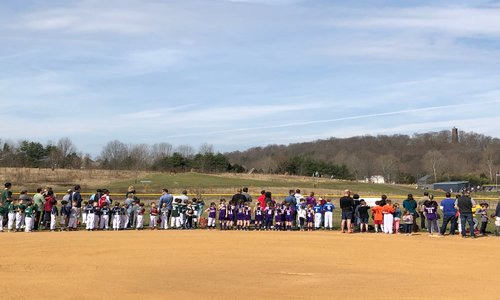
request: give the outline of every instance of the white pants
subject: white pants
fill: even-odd
[[[208,218],[208,222],[207,226],[210,227],[215,227],[216,221],[216,219],[214,218]]]
[[[95,227],[95,214],[93,213],[89,213],[91,214],[86,214],[86,229],[89,230],[93,230]]]
[[[325,228],[329,228],[329,229],[333,228],[333,213],[331,212],[325,212]]]
[[[24,214],[17,212],[15,215],[15,226],[16,230],[17,230],[21,229],[24,225]]]
[[[171,227],[174,228],[180,228],[181,226],[181,218],[179,217],[171,217]]]
[[[73,217],[70,217],[69,220],[68,224],[68,228],[71,228],[76,229],[77,227],[77,218]]]
[[[130,217],[127,215],[120,215],[119,228],[127,228],[130,221]]]
[[[3,215],[0,215],[0,231],[3,231]]]
[[[53,214],[51,214],[50,230],[55,230],[57,221],[57,216]]]
[[[109,228],[109,215],[103,215],[102,217],[101,215],[100,222],[100,229],[104,229],[108,230]]]
[[[87,224],[87,213],[82,213],[82,222],[85,224]]]
[[[119,215],[114,215],[113,218],[113,223],[112,227],[115,231],[116,230],[120,229],[121,217],[123,216]]]
[[[16,214],[13,211],[12,213],[8,213],[8,229],[9,231],[12,230],[14,225],[15,219]]]
[[[314,224],[315,222],[315,228],[320,228],[322,219],[322,214],[320,213],[315,213]]]
[[[100,219],[100,216],[96,215],[94,217],[94,228],[99,228],[99,225],[100,221],[99,223]]]
[[[137,215],[136,224],[136,229],[141,229],[143,228],[144,216],[142,215]]]
[[[33,227],[33,225],[34,217],[26,217],[25,220],[25,232],[31,232]]]
[[[64,215],[62,216],[60,216],[60,224],[61,228],[65,227],[66,223],[66,216]]]
[[[161,218],[162,221],[161,226],[162,229],[168,229],[168,220],[166,215],[162,215]]]
[[[150,222],[149,227],[152,228],[156,228],[157,226],[157,218],[159,217],[155,216],[150,216]]]
[[[383,232],[385,233],[392,234],[393,232],[393,223],[394,219],[392,214],[388,213],[389,214],[384,214],[384,221]]]

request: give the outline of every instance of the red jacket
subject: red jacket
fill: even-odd
[[[46,196],[45,198],[44,211],[47,212],[51,212],[53,206],[57,203],[56,199],[52,196]]]

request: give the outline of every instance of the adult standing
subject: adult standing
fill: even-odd
[[[242,194],[242,190],[240,187],[237,191],[237,193],[232,196],[231,202],[235,205],[239,205],[244,204],[247,198]]]
[[[427,228],[430,235],[433,235],[434,233],[438,233],[440,232],[438,227],[437,212],[437,202],[429,199],[428,201],[424,202],[423,210],[424,212],[425,217],[427,221]]]
[[[416,228],[417,230],[416,220],[419,215],[417,211],[417,207],[418,205],[412,194],[408,194],[407,199],[406,198],[403,202],[403,208],[409,212],[413,217],[413,226],[412,230],[415,232],[417,231]]]
[[[173,197],[176,199],[181,199],[181,203],[184,205],[187,205],[187,203],[189,200],[189,196],[186,194],[188,194],[187,190],[183,190],[181,194],[181,195]]]
[[[442,200],[440,204],[441,208],[443,212],[443,221],[442,226],[440,231],[440,235],[444,235],[446,231],[448,223],[451,223],[450,228],[450,235],[454,235],[456,230],[455,226],[456,222],[456,213],[457,211],[455,207],[455,200],[451,198],[451,193],[447,192],[446,195],[445,199]]]
[[[12,187],[12,185],[10,182],[6,182],[4,185],[4,190],[1,195],[0,201],[2,202],[2,206],[5,207],[6,207],[7,198],[9,198],[9,193]],[[8,218],[8,210],[6,209],[4,209],[3,220],[3,224],[4,226],[7,224]]]
[[[466,223],[469,223],[469,226],[471,238],[475,238],[474,225],[472,212],[472,208],[476,205],[475,201],[470,197],[470,193],[467,191],[465,191],[462,196],[458,197],[455,204],[456,208],[458,208],[460,214],[461,224],[461,230],[462,238],[466,238]]]
[[[295,196],[297,204],[298,203],[300,203],[300,199],[304,198],[301,193],[301,190],[300,189],[296,189],[295,192],[294,196]],[[312,204],[315,205],[315,204],[316,203]]]
[[[265,190],[261,190],[261,194],[258,198],[257,201],[259,202],[261,209],[264,209],[266,205],[266,200],[265,202],[266,197],[266,195],[265,197],[266,192]]]
[[[167,224],[170,224],[169,220],[171,215],[172,209],[173,197],[169,192],[167,188],[163,188],[162,191],[162,195],[159,200],[158,205],[158,209],[162,210],[161,209],[164,203],[165,205],[166,203],[167,211]]]
[[[424,205],[428,200],[429,202],[429,194],[428,192],[424,192],[423,196],[418,203],[418,207],[417,207],[420,219],[420,229],[422,230],[426,229],[426,222],[424,214]]]
[[[22,205],[27,206],[32,201],[28,194],[28,191],[26,190],[22,190],[18,199],[20,200]]]
[[[307,205],[311,205],[312,206],[316,205],[317,199],[316,201],[315,194],[314,192],[311,192],[309,197],[306,198],[306,201]],[[300,203],[300,200],[302,197],[296,202],[299,203]]]
[[[81,191],[81,187],[80,185],[76,185],[75,184],[73,194],[72,192],[71,202],[75,201],[76,202],[76,206],[77,208],[81,208],[83,199],[82,200]],[[99,199],[95,199],[93,200],[97,200]]]
[[[349,190],[345,190],[344,192],[344,196],[340,198],[340,207],[342,211],[342,215],[341,228],[342,233],[345,233],[345,227],[347,224],[347,229],[348,233],[352,233],[351,226],[351,222],[353,215],[354,202],[352,197],[350,197],[351,192]]]
[[[243,187],[243,195],[245,196],[246,200],[245,202],[247,203],[251,203],[252,201],[252,197],[249,193],[249,191],[248,187]]]
[[[33,201],[35,206],[36,211],[35,215],[34,226],[34,230],[38,230],[41,219],[42,212],[44,208],[45,200],[43,195],[42,194],[43,188],[39,187],[33,197]]]

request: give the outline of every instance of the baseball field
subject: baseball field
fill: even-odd
[[[0,286],[1,299],[255,299],[332,299],[342,297],[346,299],[457,299],[475,298],[497,299],[500,274],[500,262],[498,258],[500,238],[484,237],[473,240],[457,237],[430,237],[423,233],[412,236],[373,234],[343,234],[339,232],[258,232],[197,230],[193,231],[145,231],[1,233]]]

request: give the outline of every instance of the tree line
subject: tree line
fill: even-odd
[[[360,136],[348,138],[337,138],[285,145],[271,145],[264,147],[256,147],[243,151],[237,151],[226,154],[230,162],[239,164],[248,169],[253,168],[268,173],[281,173],[288,172],[292,174],[311,176],[322,167],[316,166],[311,168],[297,167],[299,161],[305,162],[311,160],[345,168],[347,176],[357,180],[362,180],[377,175],[383,176],[387,182],[404,183],[416,183],[419,178],[429,174],[433,182],[453,180],[468,180],[475,184],[494,183],[496,174],[500,168],[500,139],[471,132],[461,132],[459,142],[453,144],[451,131],[441,131],[419,134],[415,134],[411,136],[398,134],[394,135]],[[335,175],[335,169],[324,171],[325,176]]]
[[[181,145],[174,148],[170,143],[160,143],[152,145],[142,144],[126,144],[116,140],[108,142],[103,148],[99,156],[92,158],[90,154],[79,153],[70,138],[61,138],[57,143],[49,142],[44,145],[39,142],[24,140],[17,143],[0,140],[0,167],[21,167],[38,168],[91,169],[130,170],[177,171],[181,172],[192,170],[214,173],[223,172],[245,172],[244,168],[237,164],[231,164],[226,156],[221,153],[215,153],[212,145],[202,144],[197,152],[190,145]]]

